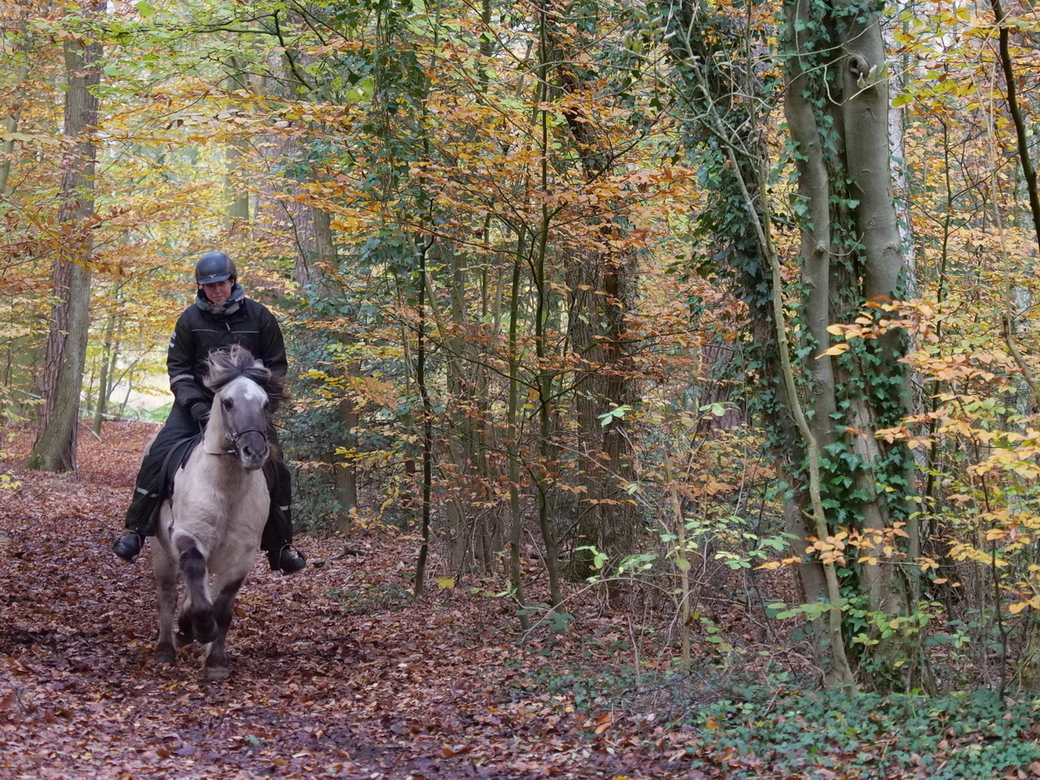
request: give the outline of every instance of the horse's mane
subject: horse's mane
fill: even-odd
[[[269,401],[267,409],[269,414],[273,414],[285,399],[284,378],[275,376],[262,362],[256,359],[248,349],[237,344],[230,347],[212,351],[208,357],[208,372],[203,383],[211,390],[216,392],[240,376],[244,376],[259,385],[267,393]]]

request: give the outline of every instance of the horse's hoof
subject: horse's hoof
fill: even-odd
[[[195,640],[201,644],[207,644],[213,641],[217,638],[218,631],[216,621],[211,618],[206,621],[197,621],[194,626],[194,632]]]
[[[212,682],[221,681],[227,679],[229,675],[229,671],[227,667],[205,667],[205,680]]]
[[[176,652],[171,642],[157,645],[155,655],[157,662],[164,664],[170,664],[174,663],[176,656]]]
[[[203,645],[210,643],[216,638],[218,631],[216,620],[211,610],[200,609],[190,611],[182,614],[178,622],[179,635],[184,636],[189,644],[193,641]]]
[[[189,645],[195,641],[194,631],[191,618],[182,614],[178,620],[177,630],[175,635],[175,639],[178,647],[184,647]]]

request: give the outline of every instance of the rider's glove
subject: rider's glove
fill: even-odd
[[[204,425],[208,421],[210,414],[210,404],[203,401],[197,401],[190,406],[190,413],[197,423]]]

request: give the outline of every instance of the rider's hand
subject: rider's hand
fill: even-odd
[[[191,405],[189,412],[197,423],[204,425],[208,420],[210,415],[210,404],[203,401],[197,401]]]

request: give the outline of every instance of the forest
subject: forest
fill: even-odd
[[[472,596],[501,606],[516,637],[571,643],[590,639],[589,615],[609,615],[618,637],[618,678],[681,680],[691,696],[731,703],[700,717],[700,728],[749,720],[743,703],[807,694],[821,718],[835,696],[910,708],[917,698],[985,720],[992,707],[1025,706],[1040,685],[1040,314],[1037,309],[1040,189],[1037,185],[1040,17],[1029,3],[687,0],[342,0],[329,4],[277,0],[0,1],[0,507],[16,498],[30,474],[77,474],[86,442],[102,442],[137,412],[130,397],[153,396],[152,424],[165,419],[165,348],[178,314],[193,301],[195,260],[214,248],[235,259],[245,291],[280,317],[290,357],[291,405],[277,420],[295,482],[295,523],[303,541],[352,551],[357,539],[392,538],[411,600]],[[833,777],[1040,777],[1040,749],[1025,717],[1014,758],[984,758],[974,769],[869,770]]]

